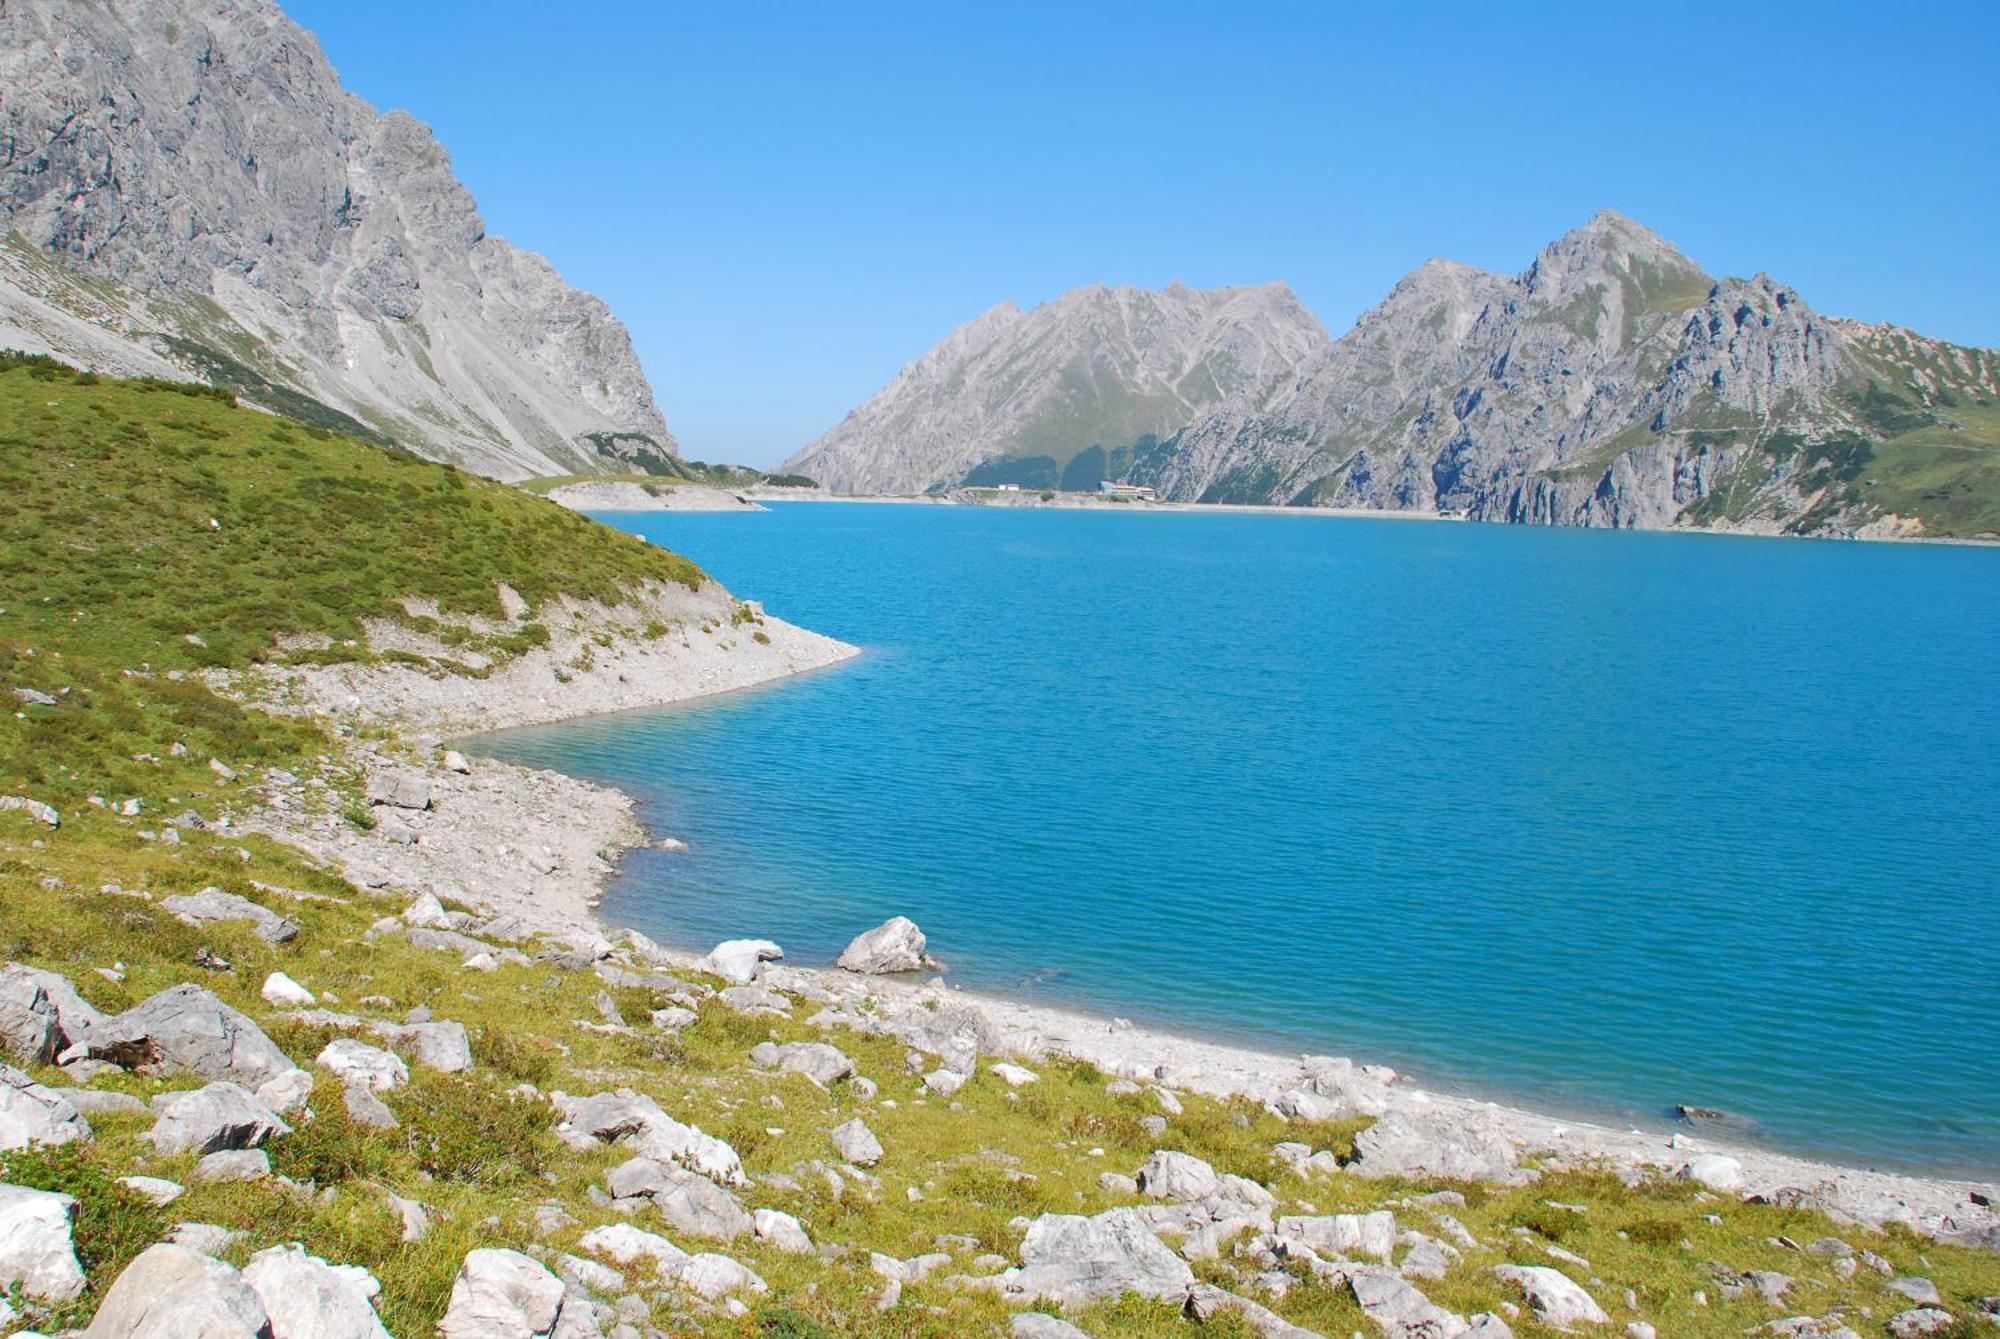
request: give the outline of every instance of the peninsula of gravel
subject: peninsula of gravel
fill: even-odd
[[[2000,1187],[1834,1168],[1732,1144],[1698,1114],[1676,1131],[1606,1130],[1425,1090],[1381,1066],[1325,1056],[1270,1056],[951,989],[950,953],[905,919],[865,926],[836,965],[794,965],[762,925],[727,943],[680,950],[597,923],[590,909],[622,850],[645,840],[623,795],[575,779],[480,759],[457,737],[482,729],[676,701],[830,666],[855,653],[725,592],[684,559],[514,489],[167,383],[113,381],[18,357],[0,361],[0,482],[19,515],[0,547],[0,916],[0,1331],[43,1335],[638,1339],[653,1335],[1661,1335],[1965,1335],[2000,1332]]]

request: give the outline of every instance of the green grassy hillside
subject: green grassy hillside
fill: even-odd
[[[227,393],[174,383],[101,379],[47,361],[0,356],[0,491],[12,514],[0,544],[1,636],[118,664],[163,668],[236,665],[269,656],[286,633],[353,640],[364,618],[400,617],[405,596],[433,600],[445,611],[500,617],[498,585],[506,582],[534,608],[558,593],[611,601],[644,581],[699,585],[703,575],[687,560],[500,484],[320,428],[236,406]]]

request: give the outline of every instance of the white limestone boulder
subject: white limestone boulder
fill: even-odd
[[[157,1120],[146,1136],[161,1153],[193,1152],[204,1155],[220,1151],[259,1147],[271,1137],[289,1133],[292,1127],[245,1089],[235,1083],[217,1082],[194,1091],[160,1094],[151,1101]]]
[[[201,987],[185,984],[165,990],[127,1011],[91,1028],[62,1054],[64,1062],[83,1058],[104,1060],[124,1068],[161,1072],[186,1069],[206,1078],[231,1081],[253,1089],[297,1067],[251,1020]]]
[[[746,985],[758,979],[766,962],[779,961],[785,957],[782,948],[774,942],[766,939],[740,939],[720,942],[697,964],[698,968],[738,985]]]
[[[1397,1243],[1397,1225],[1393,1214],[1387,1211],[1375,1211],[1370,1213],[1280,1217],[1276,1222],[1276,1234],[1282,1238],[1308,1247],[1318,1254],[1346,1257],[1366,1256],[1387,1262]]]
[[[274,1339],[270,1320],[258,1295],[234,1268],[205,1254],[180,1245],[165,1243],[150,1247],[133,1260],[110,1286],[84,1336],[90,1339]]]
[[[10,1057],[25,1063],[50,1063],[105,1018],[84,1000],[65,977],[10,962],[0,973],[0,1045]]]
[[[1221,1186],[1220,1178],[1212,1166],[1203,1160],[1182,1152],[1159,1150],[1152,1154],[1135,1175],[1139,1188],[1147,1197],[1185,1203],[1209,1199],[1217,1194]]]
[[[940,965],[926,953],[927,941],[922,930],[909,918],[898,916],[856,937],[840,954],[836,964],[840,969],[863,974],[886,974],[938,970]]]
[[[509,1249],[482,1248],[469,1251],[455,1280],[445,1314],[437,1328],[443,1339],[545,1339],[554,1333],[564,1303],[564,1285],[557,1276],[533,1258]]]
[[[310,1007],[316,1004],[316,998],[312,992],[282,971],[273,971],[267,977],[260,990],[260,995],[267,1003],[280,1008],[297,1008]]]
[[[1744,1185],[1744,1172],[1741,1162],[1735,1158],[1719,1154],[1702,1154],[1691,1158],[1678,1173],[1683,1179],[1692,1180],[1713,1190],[1732,1192],[1739,1190]]]
[[[802,1075],[823,1088],[854,1074],[857,1067],[850,1058],[830,1044],[818,1042],[794,1042],[781,1045],[764,1041],[752,1049],[749,1057],[758,1067]]]
[[[408,1082],[409,1071],[403,1060],[386,1050],[349,1038],[337,1038],[327,1044],[315,1059],[315,1065],[330,1072],[348,1086],[365,1088],[375,1092],[389,1091]]]
[[[85,1117],[63,1093],[34,1081],[29,1075],[8,1065],[0,1064],[0,1150],[18,1150],[91,1139],[92,1131]]]
[[[875,1166],[884,1157],[884,1149],[878,1138],[858,1116],[833,1128],[830,1132],[831,1141],[837,1154],[847,1163],[863,1168]]]
[[[15,1291],[28,1298],[45,1303],[65,1302],[81,1294],[87,1281],[74,1250],[72,1231],[76,1201],[68,1195],[10,1185],[0,1185],[0,1293]]]
[[[1568,1330],[1580,1325],[1601,1325],[1610,1323],[1610,1318],[1585,1290],[1561,1272],[1551,1267],[1504,1265],[1493,1268],[1496,1276],[1520,1288],[1537,1318],[1554,1329]]]
[[[1364,1177],[1438,1178],[1479,1181],[1513,1179],[1516,1175],[1514,1148],[1500,1136],[1435,1113],[1420,1115],[1394,1110],[1355,1137],[1356,1157],[1347,1170]]]
[[[294,1244],[268,1248],[253,1254],[242,1275],[266,1308],[276,1339],[392,1339],[375,1311],[374,1300],[381,1286],[367,1270],[357,1266],[332,1265]]]
[[[250,900],[215,887],[207,887],[194,894],[163,898],[160,905],[182,923],[198,927],[242,920],[252,924],[258,937],[271,944],[285,943],[296,937],[299,930],[297,923]]]
[[[1115,1209],[1092,1217],[1044,1214],[1030,1225],[1021,1248],[1022,1265],[1000,1276],[1001,1295],[1013,1301],[1051,1300],[1068,1307],[1130,1294],[1166,1300],[1180,1300],[1195,1279],[1187,1263],[1160,1241],[1134,1209]]]
[[[785,1254],[810,1255],[815,1253],[815,1247],[800,1221],[791,1214],[768,1208],[760,1208],[753,1211],[753,1230],[756,1237]]]

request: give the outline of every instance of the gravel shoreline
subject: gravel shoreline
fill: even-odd
[[[291,708],[393,726],[392,739],[357,746],[372,783],[414,781],[429,801],[365,832],[337,815],[310,815],[282,804],[262,809],[248,824],[301,845],[359,884],[449,897],[555,936],[621,932],[599,924],[594,911],[621,853],[647,842],[625,793],[576,778],[447,751],[447,736],[681,701],[780,679],[855,656],[856,649],[767,617],[760,625],[768,641],[731,637],[634,650],[558,686],[544,663],[442,685],[398,667],[288,675],[282,700]],[[1399,1077],[1381,1089],[1384,1108],[1477,1140],[1498,1139],[1545,1165],[1603,1164],[1622,1171],[1678,1173],[1705,1153],[1728,1159],[1728,1191],[1807,1204],[1870,1226],[1899,1222],[1927,1235],[2000,1247],[2000,1183],[1882,1172],[1832,1165],[1689,1131],[1619,1129],[1422,1088]],[[1097,1065],[1109,1075],[1219,1096],[1241,1095],[1275,1107],[1313,1084],[1306,1058],[1211,1042],[1073,1011],[925,983],[787,965],[785,979],[840,1013],[868,996],[889,1004],[944,1000],[974,1007],[989,1021],[1004,1050],[1027,1058],[1062,1053]],[[666,950],[684,966],[696,965],[697,950]],[[738,933],[755,937],[773,928],[746,924]]]

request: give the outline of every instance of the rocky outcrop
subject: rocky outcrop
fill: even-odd
[[[28,1063],[49,1063],[105,1019],[81,997],[67,979],[57,974],[10,963],[0,973],[0,1044],[12,1058]]]
[[[231,1080],[253,1089],[297,1067],[251,1020],[201,987],[185,984],[165,990],[129,1010],[88,1030],[82,1040],[70,1046],[61,1058],[106,1060],[121,1067],[163,1071],[188,1070],[207,1078]]]
[[[855,1064],[848,1056],[829,1044],[816,1042],[798,1042],[782,1044],[764,1042],[753,1048],[749,1055],[752,1062],[762,1068],[802,1075],[822,1088],[855,1074]]]
[[[743,1185],[746,1180],[740,1157],[728,1143],[671,1117],[651,1098],[625,1090],[579,1099],[569,1099],[559,1103],[565,1117],[557,1133],[573,1146],[586,1148],[595,1143],[628,1143],[643,1159],[680,1166],[727,1185]]]
[[[271,409],[383,439],[502,478],[662,466],[675,449],[624,328],[596,297],[568,288],[547,262],[490,235],[430,129],[400,111],[383,116],[343,89],[316,41],[269,0],[153,0],[110,6],[19,0],[0,11],[0,141],[0,318],[0,345],[42,350],[119,374],[203,375]]]
[[[1355,1137],[1356,1158],[1349,1169],[1361,1177],[1435,1177],[1464,1180],[1505,1180],[1515,1175],[1515,1153],[1504,1138],[1466,1121],[1439,1116],[1424,1116],[1399,1111],[1390,1113]]]
[[[2000,398],[2000,354],[1818,315],[1796,291],[1766,276],[1716,279],[1640,224],[1607,211],[1546,247],[1525,273],[1510,277],[1439,260],[1425,262],[1338,340],[1327,341],[1293,300],[1266,302],[1255,340],[1223,322],[1190,331],[1173,296],[1116,294],[1117,322],[1103,319],[1104,290],[1074,293],[1026,315],[1002,307],[957,332],[793,461],[838,492],[912,492],[981,482],[1094,489],[1100,477],[1153,487],[1166,499],[1441,513],[1521,523],[1626,527],[1700,526],[1807,533],[1945,532],[1968,523],[1887,446],[1901,435],[1994,448],[1991,417],[1973,411]],[[1153,369],[1131,349],[1173,348],[1187,368],[1226,364],[1247,344],[1255,369],[1175,407],[1152,394]],[[1954,489],[1990,489],[1972,452],[1952,468]],[[1153,413],[1126,418],[1085,410],[1129,399]],[[1252,289],[1198,296],[1241,314]]]
[[[1179,1300],[1195,1280],[1188,1264],[1162,1243],[1135,1210],[1115,1209],[1092,1217],[1047,1214],[1033,1221],[1021,1246],[1022,1265],[1003,1274],[1000,1286],[1004,1296],[1017,1301],[1050,1300],[1066,1306],[1086,1304],[1126,1294]]]
[[[295,922],[249,900],[211,886],[191,895],[165,897],[160,904],[183,923],[198,927],[233,921],[249,922],[259,937],[269,944],[286,943],[297,935],[299,926]]]

